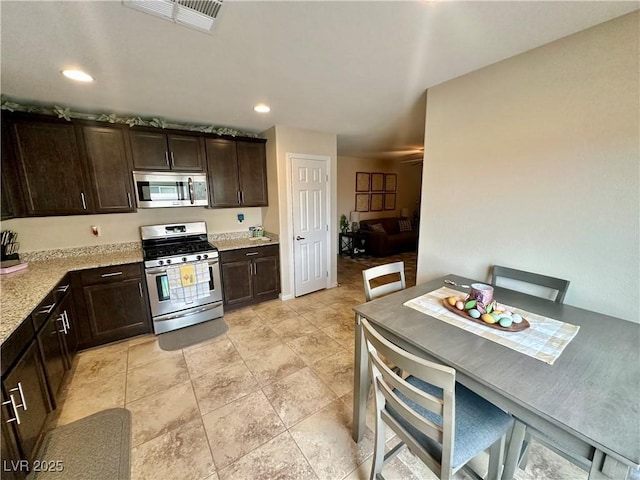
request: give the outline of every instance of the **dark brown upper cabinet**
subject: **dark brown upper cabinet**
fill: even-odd
[[[123,128],[114,126],[92,126],[86,125],[81,127],[89,172],[94,198],[95,213],[118,213],[135,211],[131,170],[131,162],[128,154],[129,150],[127,143],[126,133]]]
[[[17,170],[21,185],[26,214],[35,216],[48,215],[80,214],[91,213],[93,209],[93,197],[88,187],[83,163],[78,144],[77,133],[73,124],[52,119],[26,119],[18,118],[11,123],[11,137]]]
[[[236,141],[223,139],[211,138],[206,140],[206,146],[208,173],[210,192],[210,206],[217,208],[244,206],[268,206],[267,192],[266,161],[265,145],[264,141]]]
[[[169,170],[180,171],[199,172],[204,170],[204,149],[202,137],[197,135],[166,133],[153,129],[136,129],[130,131],[131,146],[134,168],[138,170],[165,171]]]

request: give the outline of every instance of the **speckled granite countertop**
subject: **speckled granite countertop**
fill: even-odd
[[[22,259],[29,262],[28,268],[14,273],[0,276],[0,343],[4,342],[9,336],[69,271],[79,270],[113,265],[142,262],[142,251],[139,243],[131,244],[121,244],[120,250],[112,248],[115,246],[95,247],[85,247],[81,249],[71,249],[67,251],[49,251],[49,257],[39,252],[30,255],[27,253],[22,255]],[[64,256],[79,252],[83,255],[71,256]],[[88,250],[94,253],[87,254]]]
[[[128,243],[37,252],[28,252],[21,255],[23,261],[29,262],[28,268],[14,273],[0,276],[0,344],[4,342],[11,334],[57,284],[67,272],[113,265],[142,262],[143,258],[140,242]],[[261,238],[251,238],[249,232],[235,232],[227,234],[217,234],[209,235],[209,242],[221,251],[278,244],[279,240],[278,236],[268,232]]]
[[[249,248],[261,246],[279,244],[279,238],[277,235],[266,232],[264,236],[254,238],[245,236],[236,238],[215,238],[217,237],[210,238],[210,243],[220,251],[225,251],[244,248]]]

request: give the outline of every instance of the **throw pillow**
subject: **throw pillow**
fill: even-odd
[[[399,231],[402,232],[407,232],[412,231],[412,227],[411,222],[410,220],[400,220],[398,221],[399,227]]]
[[[370,224],[369,227],[371,231],[376,232],[382,233],[386,233],[386,232],[382,224],[378,223],[376,224]]]

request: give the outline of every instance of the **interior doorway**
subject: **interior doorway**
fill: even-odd
[[[294,296],[298,297],[322,289],[327,288],[329,279],[328,270],[329,237],[328,220],[328,171],[329,157],[309,155],[291,155],[292,222],[294,267]]]

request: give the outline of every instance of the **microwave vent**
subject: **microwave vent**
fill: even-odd
[[[210,32],[219,13],[222,5],[223,0],[123,0],[123,5],[147,13],[196,29],[200,31]]]

